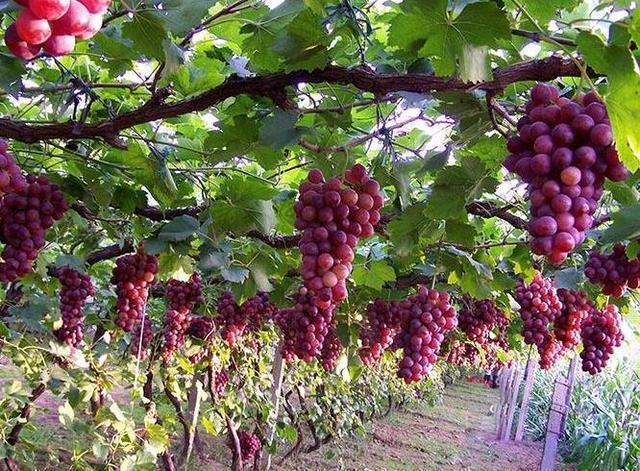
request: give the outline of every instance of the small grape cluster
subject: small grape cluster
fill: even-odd
[[[175,279],[170,279],[167,284],[165,295],[169,302],[169,307],[173,308],[188,307],[190,310],[205,301],[202,292],[202,285],[200,277],[197,273],[193,273],[188,281],[182,281]]]
[[[408,383],[416,382],[420,380],[427,374],[430,367],[436,362],[439,349],[444,338],[444,334],[454,329],[457,325],[456,310],[451,306],[449,294],[432,289],[421,287],[418,293],[408,298],[411,304],[409,311],[402,321],[402,327],[400,344],[403,349],[403,357],[399,365],[398,376]]]
[[[9,26],[5,33],[5,43],[10,51],[17,57],[27,61],[36,57],[43,50],[50,56],[62,56],[70,53],[74,50],[77,39],[86,40],[91,38],[101,30],[104,16],[112,0],[17,0],[17,3],[25,7],[19,13],[15,22]]]
[[[261,442],[258,436],[250,432],[244,430],[238,431],[238,436],[242,458],[242,461],[245,462],[251,460],[261,448]],[[230,444],[231,447],[234,446]]]
[[[453,338],[446,340],[443,343],[442,347],[445,352],[444,359],[447,363],[458,366],[476,366],[479,359],[479,350],[473,345]]]
[[[20,167],[17,164],[13,156],[7,152],[7,141],[0,139],[0,197],[5,194],[18,192],[24,189],[27,184],[25,177],[22,175]]]
[[[554,322],[560,314],[562,306],[557,294],[553,281],[544,277],[537,271],[531,283],[527,285],[522,279],[518,280],[515,294],[515,298],[520,306],[520,314],[523,321],[523,330],[522,334],[526,344],[540,346],[544,344],[546,336],[549,334],[549,325]]]
[[[68,267],[63,267],[57,271],[56,275],[60,281],[62,287],[59,294],[60,307],[62,318],[62,327],[54,331],[54,334],[59,341],[73,347],[77,347],[83,339],[83,309],[87,299],[95,294],[95,289],[90,276]]]
[[[566,350],[561,342],[557,340],[554,334],[550,333],[545,336],[544,340],[540,346],[538,346],[538,351],[540,356],[539,365],[541,369],[546,370],[552,367],[563,354]]]
[[[146,357],[154,335],[151,319],[144,312],[143,319],[137,321],[132,332],[130,346],[130,353],[134,356],[142,359]]]
[[[589,301],[586,293],[582,291],[570,290],[563,288],[556,291],[562,305],[562,310],[554,322],[554,334],[555,338],[565,349],[570,350],[577,346],[580,342],[580,332],[582,324],[588,317],[594,308]]]
[[[320,360],[321,364],[326,371],[331,371],[335,370],[338,359],[343,349],[342,343],[335,330],[335,327],[332,326],[329,330],[323,342]]]
[[[501,333],[505,329],[508,322],[504,312],[496,305],[494,301],[489,299],[479,300],[473,300],[466,296],[462,300],[462,307],[459,312],[458,322],[460,330],[465,333],[470,340],[485,346],[489,341],[489,335],[497,326]]]
[[[116,265],[113,271],[111,282],[116,285],[117,303],[117,313],[116,324],[126,332],[130,332],[142,317],[146,306],[149,289],[153,282],[158,271],[158,264],[157,259],[154,255],[146,254],[141,245],[136,253],[122,256],[116,260]]]
[[[240,307],[242,317],[247,320],[247,327],[250,331],[257,332],[264,324],[264,323],[272,320],[277,310],[276,306],[270,302],[268,294],[263,292],[258,292],[257,294],[247,299]]]
[[[365,323],[360,330],[360,338],[362,342],[362,346],[359,351],[359,355],[363,364],[368,365],[378,360],[384,351],[391,346],[400,329],[403,311],[410,308],[410,302],[407,300],[398,301],[394,300],[390,302],[380,299],[376,299],[367,306]]]
[[[582,362],[582,369],[593,375],[603,370],[615,347],[619,347],[622,343],[623,337],[620,324],[621,318],[616,306],[612,305],[607,305],[604,310],[593,310],[588,318],[583,322],[581,330],[581,336],[584,348],[580,355]]]
[[[532,237],[531,248],[534,253],[546,256],[553,264],[561,264],[574,249],[584,241],[586,231],[592,227],[597,203],[603,193],[604,180],[620,181],[627,178],[628,172],[621,162],[613,145],[613,135],[606,108],[595,93],[591,92],[574,101],[560,96],[557,88],[544,84],[536,84],[531,91],[531,98],[526,107],[527,115],[518,122],[519,135],[510,139],[506,145],[511,154],[505,160],[504,165],[507,170],[517,173],[528,186],[528,197],[531,204],[530,211],[532,219],[529,225],[529,231]]]
[[[176,309],[170,308],[165,311],[164,320],[164,339],[161,351],[161,355],[164,365],[168,364],[176,351],[184,345],[185,341],[185,336],[191,322],[191,311],[188,307],[184,306]]]
[[[611,254],[606,255],[596,250],[591,251],[584,270],[586,276],[589,281],[594,284],[601,285],[603,294],[618,297],[623,295],[627,287],[634,289],[640,287],[640,260],[637,259],[631,260],[627,257],[625,245],[621,244],[616,244],[613,249]]]
[[[303,231],[299,246],[303,258],[300,270],[304,285],[312,296],[312,303],[325,310],[347,298],[346,280],[351,271],[355,248],[359,238],[366,238],[374,234],[374,226],[380,219],[380,210],[383,205],[383,199],[378,182],[368,176],[364,166],[357,164],[345,172],[344,179],[334,177],[325,182],[324,176],[320,170],[314,169],[309,172],[308,179],[300,185],[298,201],[294,205],[296,216],[295,228]]]
[[[237,340],[244,332],[247,326],[247,319],[244,312],[240,308],[235,299],[234,295],[229,291],[224,291],[217,300],[217,309],[222,325],[222,335],[230,346],[234,346]]]
[[[55,221],[61,219],[68,208],[64,195],[57,185],[53,184],[44,176],[27,175],[24,186],[18,183],[14,192],[5,194],[0,202],[0,240],[6,244],[2,254],[3,262],[0,263],[0,282],[12,282],[30,273],[40,251],[44,247],[46,231],[53,225]]]
[[[323,344],[333,320],[333,306],[326,308],[320,308],[313,302],[313,298],[305,288],[301,287],[295,297],[295,303],[292,308],[281,311],[278,316],[278,323],[283,331],[283,344],[282,355],[285,360],[290,361],[296,357],[306,362],[310,362],[321,353]]]
[[[204,316],[197,316],[193,315],[195,316],[191,316],[191,321],[186,333],[190,336],[204,341],[208,341],[212,339],[212,338],[215,333],[216,327],[214,319],[210,317]]]

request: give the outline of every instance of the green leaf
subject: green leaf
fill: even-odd
[[[475,227],[465,222],[454,220],[447,220],[445,226],[446,237],[447,241],[460,244],[469,247],[473,245],[477,233]]]
[[[0,87],[7,92],[14,95],[19,91],[22,85],[21,77],[27,72],[22,61],[14,57],[0,54]]]
[[[452,75],[455,71],[456,59],[461,57],[465,48],[476,46],[496,47],[498,39],[510,39],[510,25],[505,15],[494,2],[480,2],[467,4],[457,17],[448,10],[448,0],[421,1],[417,0],[406,0],[401,5],[403,13],[396,16],[391,22],[389,33],[389,43],[409,53],[417,52],[420,57],[430,57],[437,72],[442,75]],[[483,60],[487,60],[486,55]]]
[[[164,25],[164,27],[175,35],[180,37],[185,35],[193,28],[199,25],[206,16],[208,10],[218,2],[217,0],[168,0],[162,2],[162,10],[156,9],[154,13]]]
[[[522,3],[526,10],[530,14],[535,18],[537,23],[543,27],[547,25],[549,21],[558,15],[562,10],[571,11],[580,3],[579,0],[528,0]]]
[[[147,12],[143,12],[135,14],[132,20],[123,25],[122,30],[124,37],[132,40],[135,49],[141,52],[149,58],[154,58],[158,60],[164,60],[165,56],[163,46],[163,42],[167,37],[167,32],[165,27],[158,18],[154,14]]]
[[[601,243],[610,243],[638,238],[640,235],[640,204],[636,204],[634,205],[625,207],[612,215],[612,224],[603,233],[601,239]]]
[[[259,133],[261,142],[275,149],[281,149],[298,141],[303,132],[295,126],[299,116],[293,112],[278,110],[273,115],[264,119]]]
[[[433,223],[425,218],[423,214],[424,210],[424,205],[416,205],[410,207],[398,216],[394,217],[388,226],[390,239],[395,248],[395,253],[400,256],[406,256],[411,254],[421,238],[426,233],[429,228],[433,228]]]
[[[199,231],[200,225],[197,219],[189,215],[183,215],[175,218],[171,221],[163,226],[158,235],[158,239],[165,241],[171,241],[173,242],[185,240]]]
[[[565,268],[567,269],[560,270],[556,272],[554,277],[555,283],[557,288],[576,289],[578,284],[584,281],[584,277],[583,272],[575,268]]]
[[[236,266],[229,267],[225,267],[221,270],[221,274],[223,278],[227,281],[234,283],[242,283],[249,277],[250,271],[244,267]]]
[[[377,260],[364,265],[356,265],[353,270],[352,275],[353,280],[356,285],[366,286],[372,288],[377,291],[380,291],[385,283],[395,281],[396,277],[393,267],[383,260]]]

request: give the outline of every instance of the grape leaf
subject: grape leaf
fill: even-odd
[[[379,260],[364,264],[355,266],[352,273],[352,277],[355,284],[372,288],[377,291],[380,291],[386,282],[395,281],[396,278],[394,269],[385,261]]]

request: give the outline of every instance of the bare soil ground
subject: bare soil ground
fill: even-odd
[[[387,417],[370,423],[366,437],[338,441],[310,454],[285,463],[277,469],[282,470],[355,470],[359,471],[422,470],[532,471],[538,468],[542,451],[542,443],[514,443],[495,441],[495,406],[498,400],[498,392],[483,385],[462,383],[447,388],[442,403],[435,407],[419,406],[412,410],[396,411]]]

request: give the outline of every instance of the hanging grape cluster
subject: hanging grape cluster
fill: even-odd
[[[219,296],[217,303],[217,310],[220,317],[222,327],[222,335],[229,345],[233,346],[239,337],[243,334],[247,324],[247,320],[236,301],[234,295],[229,291],[225,291]]]
[[[580,342],[580,333],[582,324],[588,317],[594,308],[589,301],[586,293],[582,291],[563,289],[557,289],[557,294],[562,304],[562,308],[560,313],[554,322],[554,335],[556,339],[565,349],[569,350],[575,348]]]
[[[295,304],[292,308],[284,310],[279,314],[278,323],[283,333],[283,347],[282,354],[286,361],[290,361],[296,357],[306,362],[310,362],[321,353],[323,344],[333,320],[333,306],[326,308],[320,308],[313,302],[313,298],[303,286],[295,296],[294,300]]]
[[[432,289],[421,287],[418,293],[408,298],[411,305],[406,316],[402,320],[402,330],[399,336],[399,344],[403,349],[403,357],[400,363],[398,374],[407,383],[417,382],[427,374],[431,366],[436,362],[439,349],[444,338],[444,334],[454,329],[457,325],[456,312],[450,303],[449,294]]]
[[[238,441],[239,439],[242,461],[245,462],[251,460],[261,448],[261,442],[258,436],[245,430],[238,431]],[[230,446],[233,450],[233,446],[231,443]]]
[[[6,244],[2,253],[3,260],[0,264],[0,282],[11,282],[23,277],[32,271],[33,265],[45,243],[46,230],[62,217],[68,208],[64,195],[57,185],[53,184],[44,176],[27,175],[24,186],[16,179],[8,186],[4,187],[14,191],[3,196],[0,202],[0,240]],[[8,158],[8,154],[0,154],[0,157]]]
[[[365,168],[361,164],[357,164],[346,171],[344,179],[334,177],[325,182],[324,177],[320,170],[314,169],[309,172],[308,180],[300,184],[298,201],[294,205],[296,216],[295,228],[303,231],[299,246],[303,258],[300,270],[304,285],[311,295],[313,304],[322,309],[327,309],[347,298],[346,280],[351,271],[355,248],[359,238],[367,238],[373,234],[375,224],[380,220],[380,212],[383,202],[378,182],[368,176]]]
[[[503,333],[508,324],[508,320],[504,312],[498,307],[494,301],[489,299],[479,300],[473,300],[466,295],[462,301],[462,306],[459,312],[458,323],[460,330],[465,333],[470,340],[485,346],[490,340],[489,334],[497,328],[499,333]]]
[[[142,319],[136,322],[132,332],[130,346],[130,351],[131,355],[142,359],[147,357],[149,347],[153,339],[153,328],[151,320],[148,315],[144,315]]]
[[[549,329],[551,325],[560,315],[562,308],[562,304],[557,294],[553,281],[544,277],[537,271],[531,283],[527,285],[520,279],[517,284],[515,298],[520,306],[520,314],[523,321],[523,329],[522,334],[526,344],[536,346],[541,357],[541,364],[548,364],[556,352],[557,343]]]
[[[581,331],[581,336],[584,348],[580,355],[582,362],[582,369],[593,375],[603,370],[612,354],[615,347],[619,347],[622,343],[623,337],[620,326],[621,318],[616,306],[612,305],[607,305],[604,310],[593,310],[590,316],[584,321]]]
[[[627,287],[635,289],[640,286],[640,259],[630,260],[627,255],[625,246],[621,244],[616,244],[613,248],[612,253],[608,255],[602,253],[596,250],[591,251],[587,262],[584,271],[587,278],[591,283],[602,286],[602,290],[603,294],[618,297],[623,295]]]
[[[398,301],[394,300],[390,302],[380,299],[376,299],[367,306],[365,322],[360,331],[359,337],[362,342],[362,346],[359,351],[359,355],[363,364],[367,365],[379,359],[384,351],[391,346],[401,327],[401,321],[411,305],[409,300]]]
[[[531,89],[531,100],[526,104],[527,116],[518,121],[519,135],[509,140],[507,147],[511,153],[503,163],[507,170],[517,173],[528,185],[531,219],[529,230],[532,237],[531,246],[533,252],[547,257],[554,264],[561,264],[570,252],[584,241],[586,231],[592,227],[594,214],[598,201],[602,195],[604,180],[620,181],[627,178],[628,172],[621,163],[613,144],[613,135],[605,106],[594,93],[588,93],[575,101],[559,96],[558,88],[545,84],[538,84]]]
[[[117,259],[113,272],[111,282],[116,285],[117,303],[117,312],[116,325],[129,333],[142,318],[145,311],[149,289],[153,282],[158,269],[158,262],[154,255],[146,254],[141,246],[136,253],[123,256]]]
[[[27,184],[25,177],[22,175],[20,167],[17,164],[14,158],[7,150],[7,141],[0,139],[0,198],[5,194],[18,192],[23,190]]]
[[[63,267],[57,271],[57,276],[62,286],[59,295],[60,308],[62,317],[62,326],[53,333],[59,341],[73,347],[77,347],[83,339],[83,309],[87,299],[95,294],[95,289],[90,277],[86,274],[80,272],[69,267]]]
[[[277,310],[276,306],[270,302],[268,294],[263,292],[258,292],[257,294],[247,299],[240,307],[241,313],[241,317],[246,320],[248,329],[254,332],[258,331],[265,323],[272,320]]]
[[[17,57],[27,61],[36,57],[42,51],[51,56],[61,56],[69,54],[74,50],[77,39],[86,40],[91,38],[101,30],[104,16],[112,0],[19,0],[16,2],[24,7],[18,14],[15,22],[10,25],[5,33],[5,43],[10,51]]]
[[[214,319],[206,316],[191,315],[191,321],[186,333],[190,336],[204,341],[207,341],[211,339],[215,333],[216,327]]]
[[[188,281],[169,280],[165,294],[167,300],[168,308],[165,313],[164,320],[164,340],[161,351],[161,355],[164,364],[168,364],[176,351],[184,345],[186,335],[191,323],[191,312],[193,308],[203,301],[201,281],[199,275],[194,273]]]
[[[228,373],[224,370],[220,370],[215,372],[212,372],[212,376],[211,380],[212,382],[211,386],[214,394],[216,398],[221,396],[224,392],[224,390],[228,382]]]
[[[335,326],[331,326],[323,342],[320,358],[321,364],[326,371],[331,371],[335,370],[338,359],[343,349],[342,343],[335,330]]]

